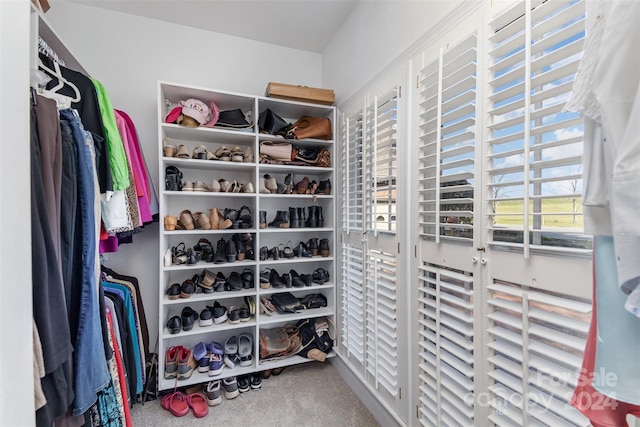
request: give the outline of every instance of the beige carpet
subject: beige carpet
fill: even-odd
[[[196,419],[191,411],[184,417],[176,418],[167,411],[161,408],[159,400],[135,405],[132,410],[133,425],[137,427],[156,427],[168,425],[174,427],[212,425],[230,427],[314,426],[367,427],[380,427],[377,422],[338,374],[334,367],[329,363],[310,362],[285,369],[280,375],[263,380],[261,389],[249,391],[232,400],[223,399],[220,405],[210,408],[207,417]]]

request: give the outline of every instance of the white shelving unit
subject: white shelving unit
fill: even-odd
[[[334,186],[335,141],[310,139],[291,141],[294,145],[330,149],[333,167],[322,167],[261,164],[259,160],[260,141],[284,141],[281,137],[260,133],[257,125],[259,113],[268,107],[291,124],[304,114],[331,118],[334,138],[336,134],[336,110],[333,106],[286,101],[164,82],[158,82],[158,120],[159,168],[161,188],[160,217],[172,215],[178,218],[183,210],[209,212],[210,207],[220,209],[250,207],[253,223],[249,229],[204,230],[200,229],[167,231],[160,226],[158,261],[160,266],[159,299],[159,390],[165,390],[177,386],[183,386],[311,361],[298,355],[278,360],[259,360],[259,328],[272,328],[294,323],[300,319],[335,315],[335,213],[334,188],[330,195],[259,194],[259,178],[269,174],[282,184],[287,174],[291,173],[295,184],[305,177],[318,182],[329,179]],[[195,371],[189,379],[177,380],[164,378],[166,351],[173,346],[184,346],[192,349],[199,342],[209,343],[215,341],[224,344],[228,337],[248,332],[253,338],[253,361],[251,366],[229,368],[225,367],[222,374],[214,377]],[[183,242],[186,248],[193,247],[202,238],[209,240],[215,252],[218,239],[228,240],[236,233],[250,233],[254,239],[255,259],[218,264],[201,261],[193,265],[178,265],[164,266],[164,255],[167,250]],[[163,123],[171,105],[194,97],[206,103],[213,101],[221,111],[239,109],[253,117],[254,126],[246,129],[192,127]],[[171,335],[165,325],[172,316],[180,316],[182,309],[188,306],[199,313],[207,306],[212,306],[216,300],[225,307],[245,305],[244,297],[252,297],[256,303],[256,313],[249,321],[232,324],[227,322],[217,325],[200,327],[197,321],[192,330]],[[241,273],[248,268],[254,273],[254,288],[208,294],[200,293],[184,299],[168,300],[167,291],[172,284],[183,282],[206,269],[215,274],[221,272],[228,278],[231,272]],[[241,193],[164,191],[165,171],[168,166],[175,166],[183,173],[183,180],[201,181],[208,185],[214,179],[237,180],[241,183],[253,182],[256,193]],[[265,315],[260,313],[259,302],[261,296],[270,296],[279,292],[290,292],[298,298],[311,293],[323,293],[327,298],[327,306],[298,313]],[[208,151],[214,152],[224,144],[230,149],[238,145],[243,151],[251,146],[254,154],[253,162],[229,162],[217,160],[201,160],[164,157],[162,148],[167,141],[177,147],[183,143],[191,154],[197,145],[205,145]],[[273,220],[278,210],[287,210],[291,207],[308,209],[312,205],[322,206],[324,221],[323,228],[259,228],[259,210],[267,211],[267,223]],[[266,268],[275,269],[280,275],[294,269],[298,274],[311,274],[316,268],[323,268],[330,273],[330,282],[302,287],[260,289],[259,275]],[[322,257],[259,260],[260,248],[266,245],[268,249],[291,242],[292,248],[312,238],[329,239],[330,256]]]

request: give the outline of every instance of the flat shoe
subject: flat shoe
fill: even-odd
[[[230,150],[231,161],[236,162],[243,162],[244,160],[244,154],[242,150],[239,146],[235,146]]]
[[[167,144],[163,146],[163,155],[166,157],[174,157],[176,153],[176,148],[173,144],[167,143]]]

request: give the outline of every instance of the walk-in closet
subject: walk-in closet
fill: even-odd
[[[138,1],[54,0],[1,0],[0,9],[0,337],[0,426],[127,426],[245,424],[256,426],[457,426],[640,427],[640,229],[637,224],[640,148],[640,2],[625,0],[392,0]]]

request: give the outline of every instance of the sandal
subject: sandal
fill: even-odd
[[[220,192],[229,192],[229,189],[231,185],[227,180],[223,179],[219,179],[218,181],[220,185]]]
[[[161,405],[164,409],[169,411],[173,415],[177,417],[181,417],[187,415],[189,411],[189,406],[183,393],[179,391],[175,391],[164,396],[161,401]]]
[[[165,171],[165,191],[182,191],[182,181],[183,175],[181,171],[177,167],[173,166],[168,166]]]
[[[229,149],[225,146],[223,145],[216,150],[214,154],[219,160],[226,161],[230,161],[231,159],[231,153]]]
[[[224,367],[223,359],[224,351],[223,345],[219,342],[213,341],[211,344],[211,352],[209,362],[209,367],[208,376],[215,376],[221,374]]]
[[[329,275],[328,271],[323,268],[319,268],[314,271],[312,275],[312,279],[313,283],[320,284],[321,284],[325,283],[329,281]]]
[[[237,338],[234,334],[234,336],[229,337],[226,341],[224,345],[224,360],[225,364],[231,368],[235,367],[235,363],[237,355],[238,349],[238,345]]]
[[[166,143],[163,147],[163,155],[166,157],[175,157],[176,151],[176,146],[171,143]],[[164,140],[167,141],[167,139]]]
[[[185,244],[182,242],[176,246],[172,247],[172,263],[178,265],[187,263],[187,253],[185,250]]]
[[[207,158],[207,150],[205,146],[203,145],[198,145],[198,146],[194,148],[192,159],[206,160]]]
[[[201,418],[209,414],[209,408],[207,404],[207,401],[204,395],[199,392],[197,392],[188,395],[186,399],[188,406],[192,408],[195,418]]]
[[[236,162],[243,162],[244,160],[244,154],[242,150],[239,146],[235,146],[231,149],[230,153],[230,157],[231,161]]]
[[[200,238],[198,242],[194,247],[194,250],[200,253],[200,257],[202,261],[209,262],[213,262],[213,258],[214,252],[211,243],[208,239],[204,238]],[[211,279],[211,283],[213,283],[213,279]]]
[[[252,147],[247,147],[244,154],[244,162],[253,162],[254,160],[254,156]]]
[[[186,159],[190,159],[191,157],[188,150],[186,146],[182,144],[180,144],[177,151],[176,157]]]
[[[285,258],[294,258],[295,255],[293,250],[291,241],[288,241],[286,246],[284,247],[282,255]]]
[[[227,287],[226,291],[239,291],[243,289],[243,285],[242,280],[240,277],[239,273],[238,273],[234,271],[230,275],[227,281]]]
[[[248,334],[244,333],[238,336],[238,355],[240,358],[240,366],[251,366],[253,357],[252,358],[253,349],[252,336]]]

